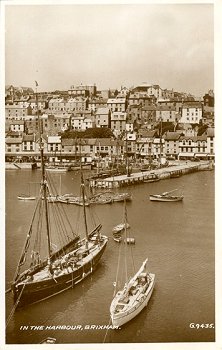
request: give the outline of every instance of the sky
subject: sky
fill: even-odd
[[[189,92],[197,96],[202,96],[210,89],[214,89],[214,63],[213,4],[158,4],[122,5],[118,4],[86,5],[16,5],[5,6],[5,84],[34,87],[34,80],[38,81],[39,91],[66,90],[72,85],[83,84],[96,84],[98,89],[119,88],[123,86],[130,87],[145,82],[149,84],[158,84],[163,88],[173,89],[177,91]]]

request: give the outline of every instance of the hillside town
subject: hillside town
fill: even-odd
[[[38,116],[40,116],[43,135],[45,160],[49,163],[76,164],[80,162],[84,164],[95,165],[100,161],[104,168],[116,164],[125,164],[126,157],[132,164],[152,165],[156,167],[164,166],[170,160],[214,160],[214,93],[211,89],[203,96],[197,98],[189,93],[177,92],[172,89],[164,89],[157,85],[143,83],[135,87],[128,88],[123,85],[120,89],[98,90],[96,84],[86,85],[72,85],[67,91],[40,92],[29,87],[5,86],[5,161],[15,165],[19,163],[37,163],[39,159],[39,125]]]

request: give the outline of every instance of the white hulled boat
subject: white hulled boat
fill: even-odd
[[[127,220],[126,203],[125,201],[124,222],[124,239],[120,239],[119,244],[119,253],[117,267],[116,280],[114,284],[115,288],[114,293],[114,297],[111,303],[110,310],[110,314],[113,326],[120,327],[131,320],[140,313],[147,304],[152,294],[154,288],[155,278],[155,274],[147,272],[146,267],[148,259],[145,259],[138,271],[135,273],[133,253],[133,248],[130,243],[135,243],[135,239],[128,236],[128,227],[130,227]],[[128,276],[131,269],[133,273],[133,277]],[[123,276],[125,276],[125,281],[121,281]]]
[[[140,313],[147,304],[152,294],[155,282],[155,274],[150,273],[146,271],[146,266],[148,259],[146,259],[143,263],[139,270],[125,285],[123,289],[117,292],[111,304],[110,308],[110,312],[113,326],[117,326],[119,327],[131,320]]]

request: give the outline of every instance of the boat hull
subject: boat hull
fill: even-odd
[[[181,201],[183,200],[183,196],[173,196],[169,197],[156,195],[150,195],[150,201],[168,202],[176,202]]]
[[[150,276],[152,277],[152,284],[140,301],[130,309],[123,313],[115,314],[116,313],[111,313],[112,325],[116,327],[119,327],[127,323],[137,316],[147,305],[149,301],[153,291],[154,287],[155,274],[151,274],[150,272]]]
[[[14,300],[16,303],[19,299],[17,307],[21,307],[38,302],[56,295],[68,289],[73,288],[76,284],[80,282],[90,274],[94,271],[99,262],[99,261],[103,254],[106,247],[108,241],[107,237],[103,236],[105,238],[101,245],[95,253],[90,253],[91,258],[86,261],[82,265],[70,272],[60,276],[37,282],[33,283],[22,283],[12,286],[12,290],[14,295]]]

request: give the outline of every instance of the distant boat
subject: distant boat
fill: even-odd
[[[160,179],[158,175],[154,173],[151,173],[145,177],[144,182],[146,183],[150,183],[160,181]]]
[[[26,200],[24,201],[29,200],[34,200],[37,198],[35,196],[31,196],[26,194],[21,194],[16,197],[20,200]]]
[[[171,195],[171,193],[177,191],[177,189],[167,192],[163,192],[162,194],[151,194],[150,196],[150,200],[153,201],[170,202],[175,202],[182,201],[184,197],[181,193],[181,195]]]
[[[131,201],[132,199],[132,195],[128,193],[115,193],[117,194],[112,194],[112,199],[114,202],[127,201]]]
[[[49,172],[62,173],[66,173],[69,169],[68,167],[58,166],[47,166],[46,165],[45,170]]]
[[[111,197],[103,196],[99,196],[101,197],[95,197],[90,199],[90,204],[109,204],[113,203],[113,201]]]
[[[27,192],[29,193],[23,193],[18,195],[17,198],[20,200],[28,201],[29,200],[35,200],[36,198],[36,196],[31,195],[30,187],[30,183],[28,183],[28,190]]]
[[[129,228],[130,227],[129,223],[121,223],[117,225],[113,228],[112,233],[114,234],[119,233],[125,229],[125,228]]]

